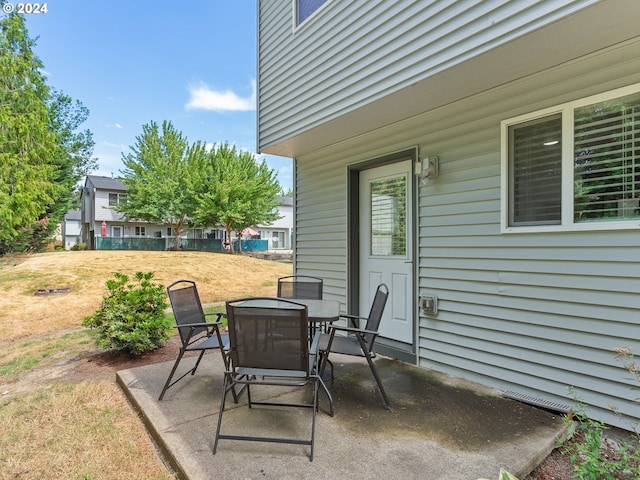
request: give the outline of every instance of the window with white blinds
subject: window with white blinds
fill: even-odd
[[[407,238],[406,240],[407,179],[404,175],[392,178],[371,182],[370,208],[371,216],[370,220],[371,230],[370,236],[371,240],[370,255],[375,256],[402,256],[406,255]]]
[[[512,189],[511,198],[511,225],[561,224],[561,170],[562,166],[561,149],[561,115],[555,115],[550,117],[536,120],[519,125],[510,127],[511,165],[512,179],[510,183]]]
[[[503,155],[503,231],[538,230],[542,229],[637,228],[640,215],[640,88],[639,84],[502,122]]]
[[[640,196],[640,93],[602,102],[575,109],[574,118],[575,181],[574,204],[574,222],[639,218],[638,200]]]

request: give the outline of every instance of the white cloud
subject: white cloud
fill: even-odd
[[[127,145],[110,142],[106,140],[100,140],[97,144],[98,146],[102,146],[107,148],[114,149],[124,150],[129,148],[126,146]]]
[[[196,109],[202,110],[221,111],[250,111],[255,110],[256,96],[256,82],[252,80],[252,94],[248,97],[241,97],[229,90],[225,91],[214,90],[210,88],[202,82],[195,86],[190,86],[187,88],[190,96],[189,100],[185,107],[188,111]]]

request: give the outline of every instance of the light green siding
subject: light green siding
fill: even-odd
[[[494,0],[436,1],[394,0],[334,0],[326,3],[320,13],[296,29],[293,22],[294,2],[287,0],[259,0],[258,4],[258,79],[259,99],[258,144],[260,149],[273,145],[293,135],[313,128],[405,88],[412,88],[420,81],[437,76],[448,69],[544,26],[553,23],[597,2],[593,0],[558,0],[509,2]],[[415,109],[423,100],[424,92],[416,90],[416,102],[408,102],[403,109]],[[534,62],[521,63],[512,75],[522,75],[531,68]],[[505,58],[513,68],[521,59]],[[445,76],[437,82],[458,82]],[[475,88],[484,88],[478,75]],[[389,110],[384,115],[398,116]],[[375,124],[376,118],[370,118],[368,123]],[[591,35],[603,31],[602,26]],[[551,49],[545,56],[555,54]]]
[[[422,156],[437,155],[440,159],[440,175],[418,191],[418,294],[437,294],[440,300],[438,316],[419,315],[418,364],[475,380],[497,388],[525,393],[546,400],[572,404],[567,388],[573,385],[590,412],[613,424],[629,428],[627,417],[640,418],[636,386],[612,349],[630,345],[640,354],[640,230],[520,234],[500,233],[500,120],[631,83],[640,82],[640,42],[635,42],[505,85],[372,132],[339,143],[296,159],[296,268],[299,272],[324,277],[327,296],[347,304],[348,167],[417,145]],[[609,406],[616,405],[621,415],[613,413]]]
[[[637,26],[640,4],[635,0],[556,0],[511,2],[496,0],[437,0],[433,2],[409,0],[330,0],[314,18],[297,28],[293,24],[293,0],[259,0],[258,4],[258,147],[261,151],[295,157],[295,272],[325,278],[325,297],[339,300],[344,310],[355,272],[350,272],[350,247],[358,230],[350,225],[349,170],[397,152],[417,149],[422,157],[439,156],[441,175],[418,189],[416,203],[416,296],[429,293],[439,296],[439,314],[430,317],[420,312],[417,318],[416,362],[420,365],[550,401],[573,404],[567,389],[573,385],[591,414],[615,425],[632,429],[640,418],[637,385],[615,356],[614,347],[629,346],[640,352],[640,229],[533,233],[501,233],[501,121],[631,84],[640,83],[640,36]]]

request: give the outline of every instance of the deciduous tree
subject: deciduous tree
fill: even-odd
[[[231,231],[241,232],[248,227],[258,225],[267,225],[278,219],[278,198],[281,188],[275,176],[274,171],[269,169],[266,163],[258,161],[253,153],[239,150],[234,146],[224,142],[210,150],[206,156],[202,157],[196,178],[202,192],[196,196],[197,208],[194,214],[195,222],[201,225],[221,224],[226,228],[227,238],[231,238]],[[233,244],[230,249],[233,253]]]
[[[161,127],[153,121],[143,126],[143,133],[136,137],[136,142],[130,153],[122,157],[125,168],[122,172],[122,182],[127,188],[127,201],[118,206],[118,211],[123,212],[128,219],[137,219],[170,226],[175,237],[175,248],[180,249],[180,237],[192,222],[196,206],[195,195],[190,178],[194,172],[194,156],[205,152],[195,147],[190,148],[187,139],[167,121],[163,122]]]

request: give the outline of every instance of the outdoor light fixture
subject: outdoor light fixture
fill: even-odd
[[[432,157],[428,157],[421,160],[420,173],[419,171],[420,180],[420,184],[424,186],[428,183],[430,179],[437,177],[439,172],[439,159],[436,155]]]

